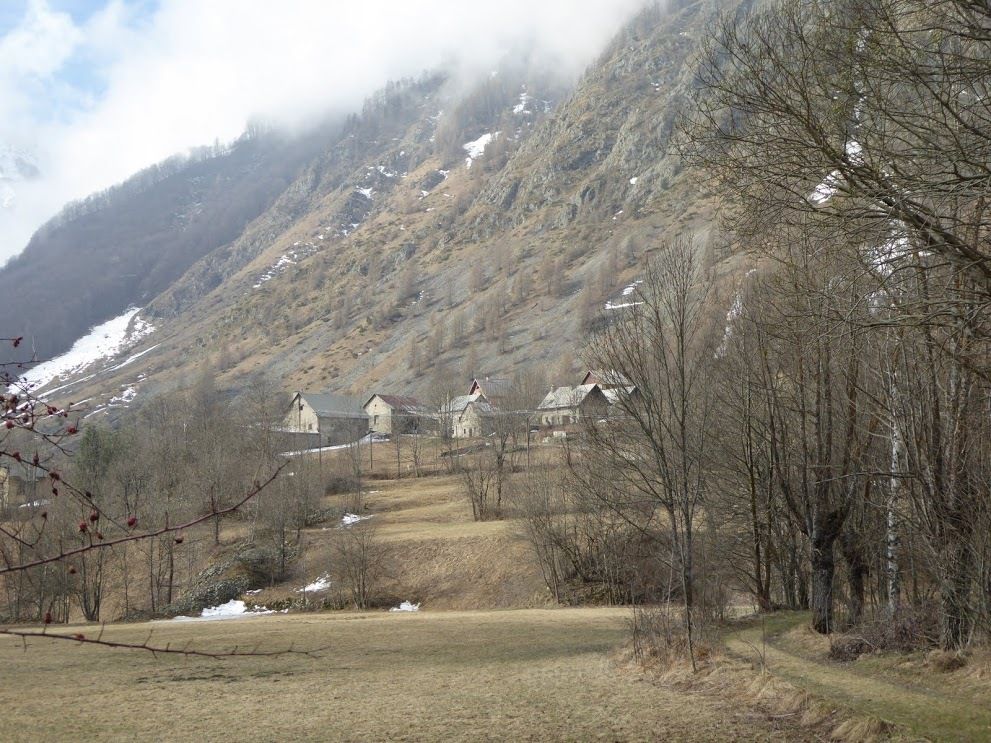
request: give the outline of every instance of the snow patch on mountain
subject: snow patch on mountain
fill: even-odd
[[[267,268],[265,272],[258,276],[251,288],[256,289],[261,288],[263,284],[277,277],[294,265],[317,252],[318,246],[311,242],[296,241],[291,249],[281,255]]]
[[[619,297],[619,301],[610,300],[605,303],[604,309],[609,310],[613,310],[642,305],[643,301],[632,299],[631,298],[637,290],[638,286],[643,283],[642,280],[636,280],[622,290]]]
[[[77,374],[99,361],[112,358],[130,349],[141,339],[156,330],[151,323],[137,316],[142,309],[130,306],[123,314],[94,327],[85,335],[77,340],[68,351],[36,365],[22,375],[19,385],[37,389],[42,388],[54,381]]]
[[[466,143],[462,146],[467,154],[466,161],[466,167],[470,168],[474,160],[480,157],[484,152],[487,146],[499,136],[499,131],[492,133],[486,133],[482,135],[477,139]]]
[[[532,112],[528,109],[528,105],[532,98],[526,91],[525,85],[523,87],[519,97],[519,102],[513,107],[513,113],[517,115],[528,114]]]

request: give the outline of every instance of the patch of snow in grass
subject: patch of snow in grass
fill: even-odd
[[[313,582],[297,590],[297,592],[304,592],[304,593],[325,591],[330,588],[331,582],[328,574],[324,574]]]
[[[421,604],[414,604],[408,601],[404,601],[397,607],[390,608],[390,612],[418,612]]]
[[[123,391],[120,395],[111,397],[109,404],[112,405],[126,405],[134,400],[137,394],[136,387],[130,386],[123,390]]]
[[[609,300],[604,304],[604,309],[609,310],[619,309],[636,306],[644,304],[644,301],[615,301]],[[643,283],[642,280],[636,280],[621,291],[620,297],[625,299],[631,297],[637,289],[638,286]]]
[[[345,528],[361,521],[367,520],[372,518],[372,515],[362,516],[356,514],[346,513],[341,520],[341,526]]]
[[[634,176],[636,177],[632,177],[628,180],[630,185],[635,185],[638,181],[638,177]]]
[[[108,369],[108,372],[116,371],[149,353],[159,347],[160,344],[156,344],[148,348],[129,357],[122,362]],[[140,377],[146,376],[142,374],[138,376]]]
[[[293,244],[294,248],[281,255],[257,280],[251,288],[258,289],[265,283],[272,280],[286,271],[290,266],[295,265],[304,259],[317,252],[317,246],[311,243],[302,244],[299,240]],[[322,236],[318,239],[323,239]]]
[[[264,607],[252,610],[248,609],[244,601],[235,599],[217,606],[204,608],[199,617],[176,616],[173,621],[211,621],[222,620],[276,613]]]
[[[356,192],[361,193],[366,199],[372,200],[373,188],[366,188],[356,187]]]
[[[643,302],[638,302],[618,303],[608,302],[604,305],[606,310],[613,310],[636,306],[644,304]]]

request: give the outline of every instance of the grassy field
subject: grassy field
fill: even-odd
[[[872,717],[894,724],[910,739],[961,741],[991,741],[991,663],[983,656],[972,657],[965,667],[952,672],[940,671],[924,653],[869,655],[850,663],[829,660],[829,640],[809,629],[807,613],[786,613],[769,617],[763,625],[727,635],[727,647],[740,657],[754,658],[759,650],[770,673],[810,693],[816,698],[859,715]]]
[[[424,604],[424,608],[449,610],[539,608],[551,605],[551,596],[519,521],[513,519],[473,522],[469,504],[463,494],[459,476],[437,475],[432,477],[369,481],[364,492],[361,515],[370,517],[376,540],[383,551],[382,565],[373,592],[376,603],[394,605],[405,599]],[[305,530],[306,555],[295,565],[295,574],[283,585],[266,590],[255,598],[261,603],[272,602],[292,595],[297,588],[334,569],[333,540],[338,536],[336,523],[325,523]],[[329,508],[341,505],[342,496],[325,497],[323,505]]]
[[[192,641],[201,650],[240,646],[324,648],[316,659],[297,655],[217,660],[152,656],[145,652],[110,650],[42,640],[22,644],[0,637],[0,703],[4,711],[0,738],[6,741],[71,740],[597,740],[804,740],[808,734],[782,728],[746,707],[735,709],[717,698],[653,684],[617,660],[616,649],[626,640],[627,611],[615,609],[559,609],[480,612],[340,614],[271,616],[219,622],[165,622],[107,627],[110,639],[142,640],[152,628],[156,643]]]

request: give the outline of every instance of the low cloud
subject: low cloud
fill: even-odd
[[[324,0],[289,0],[277,4],[255,0],[159,0],[156,6],[113,0],[79,23],[42,0],[31,0],[22,21],[0,38],[0,141],[34,153],[43,176],[35,182],[14,184],[17,200],[11,209],[0,210],[0,262],[21,250],[33,230],[68,201],[114,184],[141,168],[190,147],[235,138],[253,115],[286,126],[299,126],[331,110],[358,110],[364,98],[387,81],[444,65],[469,76],[494,67],[507,51],[531,40],[567,74],[579,74],[643,0],[504,0],[498,4],[453,0],[335,2]]]

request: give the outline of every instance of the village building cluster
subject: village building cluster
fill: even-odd
[[[473,379],[465,394],[447,397],[436,406],[431,406],[412,396],[377,392],[365,398],[299,391],[295,393],[283,424],[283,430],[305,436],[310,446],[331,446],[349,443],[366,434],[387,436],[416,433],[462,439],[484,437],[496,431],[499,416],[511,415],[525,420],[528,426],[562,435],[585,420],[593,420],[609,417],[622,395],[637,395],[636,388],[619,372],[590,370],[578,385],[552,387],[540,400],[526,401],[515,394],[510,379],[489,377]]]
[[[499,427],[501,416],[510,416],[531,431],[537,430],[548,436],[561,437],[578,430],[583,421],[595,421],[612,416],[622,395],[637,395],[637,389],[617,371],[593,371],[586,373],[578,385],[553,387],[539,400],[527,400],[514,389],[511,380],[491,377],[473,379],[465,395],[448,396],[439,404],[429,405],[412,396],[377,392],[366,397],[299,391],[292,395],[284,417],[277,429],[286,437],[285,448],[296,452],[349,444],[368,436],[385,438],[408,433],[467,440],[492,435]],[[47,506],[44,470],[22,463],[0,463],[0,511]]]

